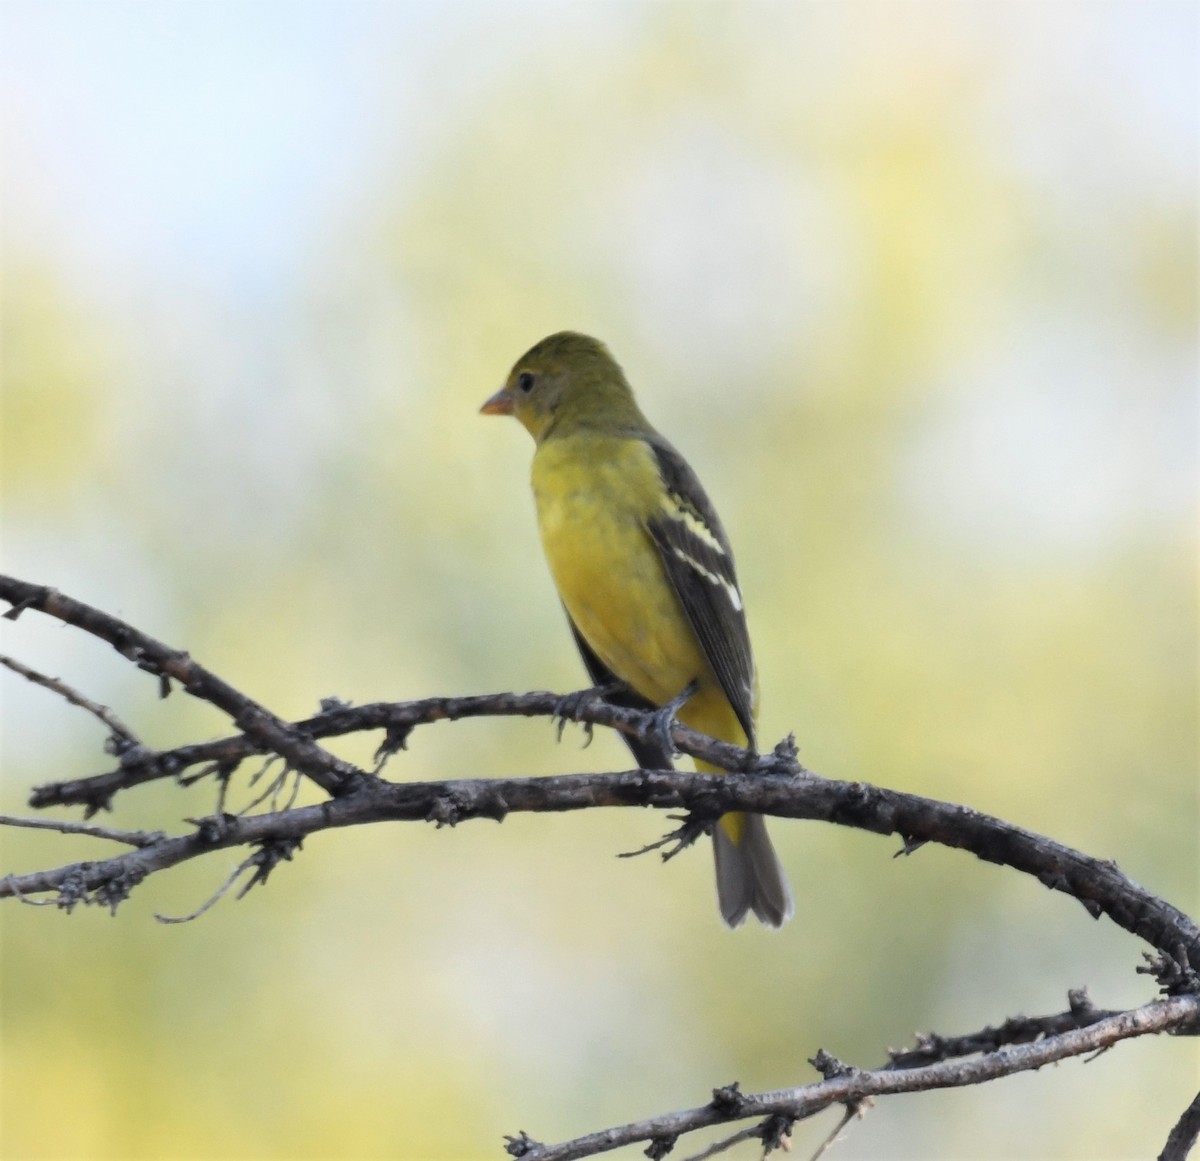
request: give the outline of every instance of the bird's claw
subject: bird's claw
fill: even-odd
[[[654,712],[652,716],[652,728],[657,734],[667,754],[672,756],[677,753],[673,738],[673,731],[678,711],[697,693],[698,685],[693,679],[677,696]]]
[[[680,826],[659,839],[636,850],[619,853],[618,858],[632,858],[657,850],[662,850],[662,861],[669,861],[704,835],[711,832],[715,819],[700,812],[693,812],[685,815],[672,815],[670,820],[679,822]]]
[[[557,700],[552,712],[552,718],[556,724],[557,740],[561,740],[567,721],[578,721],[578,715],[587,704],[595,700],[600,700],[623,687],[611,683],[592,687],[564,695]],[[593,725],[589,721],[581,723],[586,739],[584,747],[590,744],[593,734]]]

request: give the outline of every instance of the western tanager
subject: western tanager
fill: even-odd
[[[643,417],[624,373],[601,342],[581,334],[562,332],[542,340],[516,362],[504,386],[483,405],[484,414],[514,415],[536,440],[531,477],[544,551],[586,667],[596,685],[620,683],[627,691],[625,702],[663,707],[694,684],[695,691],[678,710],[678,720],[699,731],[742,746],[754,746],[758,691],[742,600],[727,536],[695,473],[669,442]],[[760,815],[726,814],[713,830],[720,913],[730,926],[738,926],[750,910],[767,925],[779,926],[793,914],[792,895]],[[669,768],[672,756],[663,744],[629,741],[642,768]],[[697,760],[699,771],[721,772]]]

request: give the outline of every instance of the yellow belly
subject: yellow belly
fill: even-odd
[[[700,689],[678,715],[683,722],[712,735],[745,745],[745,736],[699,644],[641,517],[657,506],[659,481],[652,453],[642,442],[589,438],[585,456],[566,439],[543,443],[534,458],[533,483],[543,547],[560,595],[576,627],[606,667],[637,692],[656,704],[665,704],[695,680]]]

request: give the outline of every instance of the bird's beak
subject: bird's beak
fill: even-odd
[[[481,408],[481,413],[488,415],[512,415],[514,411],[514,398],[505,388],[501,388],[485,402]]]

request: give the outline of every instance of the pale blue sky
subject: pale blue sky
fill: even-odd
[[[264,425],[282,422],[273,391],[300,398],[291,364],[306,317],[295,296],[311,292],[315,270],[380,208],[372,198],[398,205],[466,120],[485,124],[497,79],[599,39],[632,41],[628,31],[662,4],[608,2],[436,4],[365,0],[5,0],[3,49],[5,231],[14,255],[50,256],[58,273],[110,307],[125,299],[154,352],[148,373],[182,386],[163,407],[190,409],[219,431],[229,396],[261,396]],[[1062,235],[1125,223],[1121,205],[1186,205],[1196,188],[1197,9],[1189,3],[1086,2],[1051,6],[913,3],[914,27],[894,20],[884,69],[964,51],[998,68],[989,120],[969,126],[997,156],[997,173],[1015,173],[1054,208],[1047,218]],[[1195,451],[1187,384],[1196,360],[1178,346],[1149,374],[1177,384],[1178,414],[1158,409],[1147,436],[1155,472],[1121,467],[1128,426],[1103,384],[1147,374],[1147,348],[1130,344],[1121,295],[1104,298],[1120,262],[1100,259],[1087,292],[1067,301],[1080,317],[1031,314],[1010,351],[958,372],[962,404],[915,443],[914,496],[944,491],[962,499],[964,528],[976,526],[980,504],[1024,530],[1035,520],[1057,542],[1100,540],[1120,514],[1189,503]],[[816,186],[800,255],[781,252],[778,231],[795,191],[772,185],[770,170],[729,162],[702,118],[694,130],[657,140],[625,207],[604,206],[606,240],[619,239],[619,271],[646,331],[684,357],[706,339],[706,358],[739,367],[739,352],[790,342],[797,329],[828,325],[821,308],[856,295],[856,239],[823,211],[835,189]],[[804,81],[818,90],[857,59],[846,52],[838,22],[851,5],[762,6],[764,20],[788,16],[770,83],[798,83],[787,44],[828,49]],[[326,434],[315,424],[289,434],[289,463],[304,464],[299,448]],[[312,399],[347,398],[345,370],[335,382],[308,382]],[[160,303],[188,337],[179,344],[142,306]],[[263,477],[285,487],[289,472],[268,460]],[[866,73],[854,80],[864,91],[897,83]],[[251,429],[243,434],[251,446],[282,445]],[[686,383],[690,364],[682,357],[670,378]]]
[[[434,8],[420,5],[187,2],[50,2],[6,5],[9,143],[19,154],[12,193],[17,199],[49,197],[68,213],[54,216],[56,227],[73,220],[89,244],[110,248],[161,278],[203,281],[226,291],[284,277],[307,248],[299,243],[334,213],[371,166],[382,129],[406,115],[403,77],[428,34]]]
[[[170,281],[195,281],[236,294],[288,278],[310,239],[349,212],[381,167],[395,180],[420,161],[456,104],[485,98],[487,81],[522,53],[536,53],[564,26],[591,38],[619,33],[654,5],[582,2],[442,4],[368,0],[4,0],[5,196],[14,233],[21,233],[40,220],[48,231],[77,230],[87,248],[98,247]],[[1191,185],[1195,173],[1197,14],[1190,3],[1089,2],[1084,6],[1106,14],[1088,44],[1054,36],[1054,16],[1018,49],[1029,60],[1028,78],[1016,69],[1011,104],[999,115],[1022,120],[1020,133],[997,136],[1018,149],[1010,161],[1027,164],[1054,183],[1064,168],[1090,163],[1104,181],[1104,157],[1074,155],[1055,127],[1067,104],[1092,88],[1094,102],[1130,107],[1164,190]],[[1002,4],[979,8],[978,36],[1007,8]],[[1046,53],[1054,54],[1060,88],[1045,86]],[[1097,53],[1109,84],[1094,88]],[[1046,113],[1046,131],[1038,132],[1038,106]],[[767,3],[763,18],[776,18],[780,10]],[[58,212],[36,212],[46,202]]]

